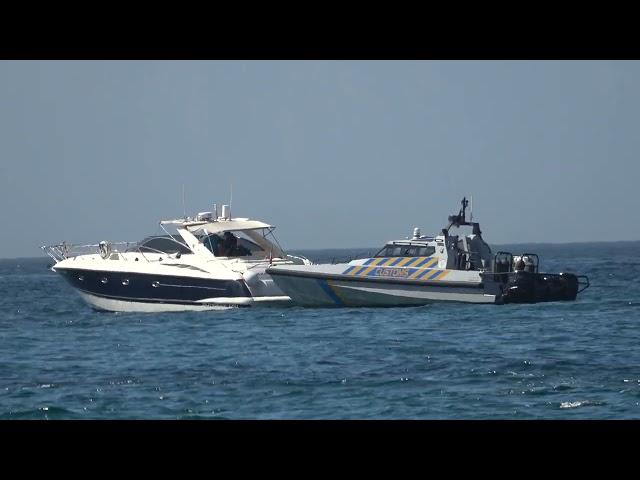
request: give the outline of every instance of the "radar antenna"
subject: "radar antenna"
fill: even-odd
[[[481,234],[479,223],[471,221],[467,222],[466,219],[466,209],[470,202],[464,196],[461,202],[462,207],[457,215],[451,215],[448,217],[449,225],[445,228],[443,228],[443,233],[446,237],[451,227],[455,226],[457,228],[464,225],[473,227],[473,233],[477,235]]]
[[[183,214],[183,218],[187,219],[186,218],[186,212],[185,193],[185,186],[183,182],[182,187],[182,198]]]
[[[451,215],[448,217],[449,225],[446,230],[449,230],[453,226],[460,227],[458,226],[466,224],[465,211],[468,204],[468,199],[467,201],[465,196],[461,201],[462,207],[457,215]]]

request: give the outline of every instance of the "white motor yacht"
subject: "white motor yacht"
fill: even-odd
[[[273,235],[275,227],[263,222],[246,218],[231,218],[228,206],[223,204],[221,216],[214,207],[214,212],[202,212],[194,217],[160,221],[160,226],[165,234],[148,237],[137,243],[114,243],[103,241],[94,245],[73,246],[65,243],[41,247],[56,263],[50,268],[65,278],[80,294],[89,305],[99,310],[126,312],[150,312],[196,310],[208,310],[265,303],[286,303],[291,301],[264,271],[271,265],[306,265],[312,263],[305,258],[286,254]]]

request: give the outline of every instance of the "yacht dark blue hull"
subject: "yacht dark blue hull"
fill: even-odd
[[[99,309],[111,310],[108,306],[113,303],[132,302],[148,304],[204,307],[215,305],[242,305],[244,299],[250,301],[252,296],[243,280],[231,280],[209,279],[152,274],[78,269],[61,269],[56,269],[70,285],[77,289],[90,304]]]

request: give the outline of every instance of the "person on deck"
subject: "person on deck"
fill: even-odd
[[[238,245],[238,238],[230,232],[225,232],[223,240],[223,256],[231,257],[242,256],[247,256],[252,254],[246,247]]]

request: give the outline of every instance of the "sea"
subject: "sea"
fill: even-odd
[[[492,249],[538,253],[541,271],[587,274],[592,285],[574,301],[521,305],[434,304],[418,307],[390,308],[325,308],[277,307],[239,308],[218,311],[152,314],[107,313],[92,310],[62,278],[48,269],[49,257],[0,260],[0,419],[550,419],[640,419],[640,242],[496,246]],[[319,262],[336,262],[374,251],[370,249],[295,251]]]

